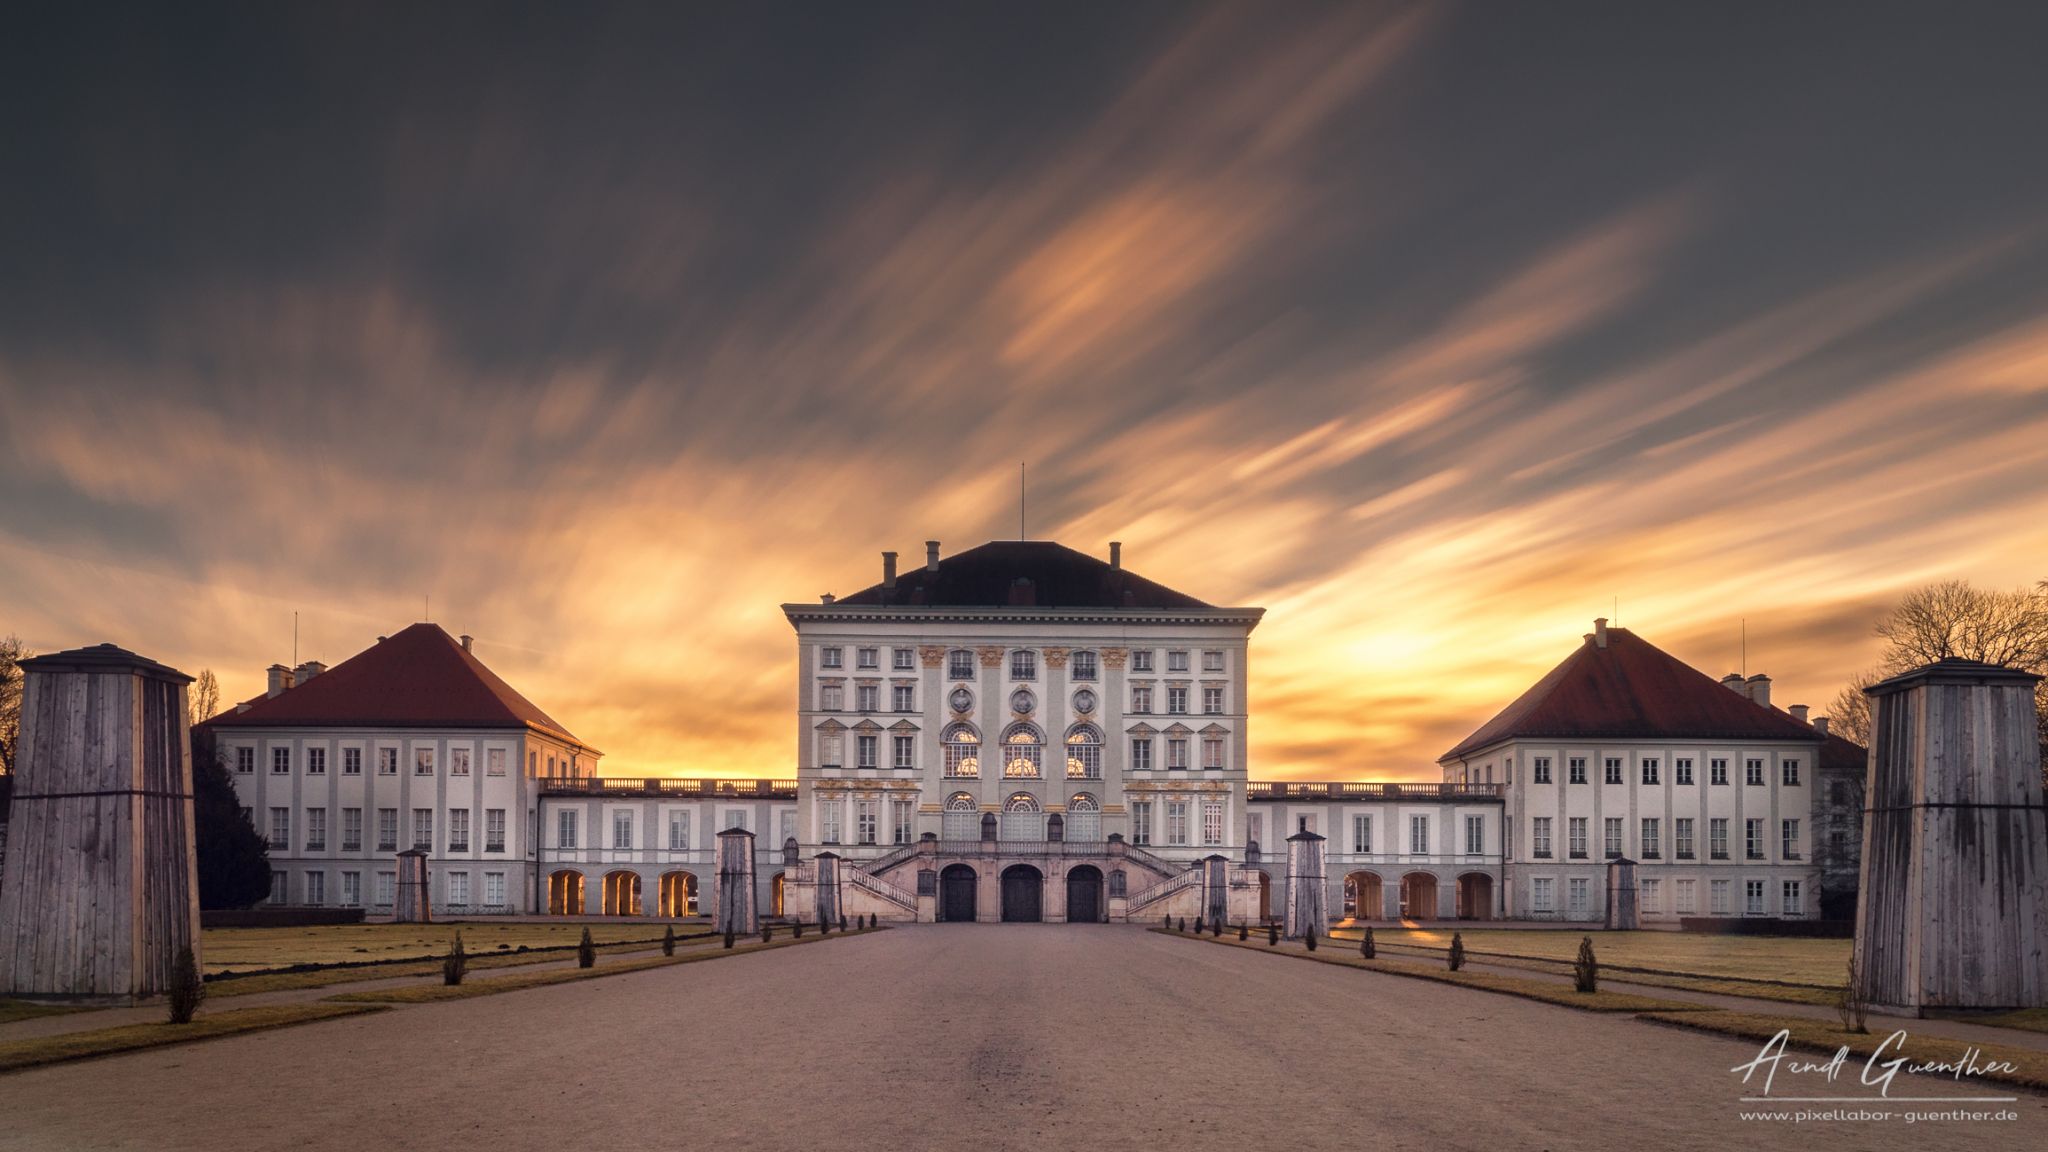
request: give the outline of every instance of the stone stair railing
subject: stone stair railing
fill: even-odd
[[[1126,918],[1135,919],[1147,908],[1169,896],[1189,888],[1198,886],[1203,882],[1202,869],[1192,868],[1127,897]]]
[[[914,915],[918,909],[918,901],[915,894],[894,883],[856,867],[842,869],[839,874],[848,882]]]

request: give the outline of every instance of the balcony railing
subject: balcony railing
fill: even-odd
[[[544,776],[537,781],[543,795],[592,795],[697,796],[756,799],[792,799],[796,798],[797,780],[725,779],[682,777],[665,778],[561,777]]]
[[[1283,782],[1252,782],[1247,785],[1247,799],[1254,801],[1311,800],[1322,799],[1369,800],[1449,800],[1499,798],[1505,795],[1505,784],[1469,784],[1298,782]]]

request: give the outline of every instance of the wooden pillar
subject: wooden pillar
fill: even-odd
[[[1203,905],[1205,918],[1211,921],[1224,920],[1229,915],[1228,859],[1220,854],[1213,854],[1203,859]]]
[[[1640,928],[1638,902],[1637,862],[1624,857],[1609,860],[1607,867],[1607,894],[1604,927],[1611,930],[1636,930]]]
[[[2044,808],[2032,673],[1948,658],[1871,686],[1872,737],[1868,764],[1855,959],[1863,994],[1873,1009],[1918,1015],[1929,1009],[2048,1007],[2048,810]]]
[[[1324,836],[1304,830],[1288,838],[1288,880],[1283,931],[1290,938],[1303,937],[1312,928],[1319,937],[1326,933],[1328,920],[1324,862]]]
[[[431,921],[431,905],[428,864],[428,851],[416,847],[396,854],[396,895],[393,920],[400,923],[426,923]]]
[[[0,886],[0,994],[128,1002],[164,991],[182,948],[200,952],[192,784],[186,692],[191,677],[109,644],[23,660],[23,699],[7,856]]]
[[[746,829],[735,827],[718,832],[717,869],[715,895],[714,929],[721,932],[729,931],[742,935],[750,935],[759,929],[754,870],[754,834]],[[821,868],[817,898],[822,905],[824,899],[825,877]]]
[[[815,897],[815,907],[818,918],[823,923],[835,926],[843,908],[839,886],[839,869],[842,859],[838,854],[826,850],[815,857],[816,878]]]

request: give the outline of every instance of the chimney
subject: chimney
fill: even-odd
[[[1121,541],[1112,541],[1109,545],[1109,561],[1111,569],[1121,569]]]
[[[326,665],[316,661],[308,661],[298,666],[293,672],[294,685],[303,685],[326,670]]]
[[[1788,711],[1793,718],[1803,724],[1809,723],[1809,709],[1807,705],[1797,704],[1789,707]]]
[[[883,551],[882,555],[883,565],[883,575],[882,586],[886,589],[892,589],[896,586],[897,574],[897,553],[893,551]]]
[[[268,675],[267,696],[274,698],[293,687],[293,672],[280,663],[271,665],[267,670]]]
[[[465,652],[471,652],[473,640],[472,635],[464,634],[459,637],[460,645]]]
[[[834,594],[828,593],[820,594],[820,603],[824,605],[832,604],[836,598]]]
[[[1762,673],[1749,677],[1747,684],[1747,696],[1756,704],[1766,707],[1770,707],[1770,678]]]
[[[926,572],[937,572],[939,565],[940,541],[929,539],[926,543]]]
[[[1596,647],[1604,649],[1608,646],[1607,618],[1595,618],[1594,623],[1595,628],[1594,639]]]
[[[1813,719],[1812,724],[1817,733],[1824,737],[1829,735],[1830,718],[1826,716],[1821,716]]]
[[[1747,696],[1744,679],[1740,674],[1730,673],[1721,678],[1721,684],[1740,695]]]

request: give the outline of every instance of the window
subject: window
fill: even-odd
[[[1223,844],[1223,805],[1219,802],[1205,802],[1202,811],[1202,845],[1207,846],[1218,846]]]
[[[1533,761],[1533,768],[1534,784],[1552,784],[1552,766],[1550,757],[1536,757]]]
[[[1142,650],[1131,650],[1131,669],[1136,672],[1154,672],[1154,651],[1147,649]]]
[[[1224,652],[1220,650],[1204,650],[1203,655],[1203,672],[1224,672]]]
[[[1661,883],[1658,879],[1647,878],[1639,880],[1639,911],[1646,914],[1658,914],[1662,913],[1661,902]]]
[[[914,711],[914,687],[909,685],[893,685],[892,690],[892,711],[900,713],[906,713]]]
[[[1071,660],[1071,668],[1072,678],[1077,681],[1094,681],[1098,675],[1098,657],[1096,652],[1084,650],[1073,652]]]
[[[1410,819],[1410,842],[1409,853],[1414,854],[1427,854],[1429,850],[1429,817],[1421,815],[1412,815]]]
[[[978,778],[978,760],[979,740],[973,730],[964,724],[956,724],[947,730],[943,743],[944,775],[953,778]]]
[[[449,841],[448,850],[452,852],[465,852],[469,850],[470,834],[470,810],[466,808],[454,808],[449,810]]]
[[[1678,915],[1685,916],[1693,915],[1696,911],[1695,897],[1696,881],[1689,879],[1675,880],[1675,910]]]
[[[415,752],[415,776],[431,776],[435,769],[435,751],[431,748],[417,748]]]
[[[1485,824],[1484,817],[1479,815],[1468,815],[1465,820],[1465,853],[1475,855],[1484,853],[1484,832]]]
[[[1649,786],[1659,785],[1660,781],[1660,761],[1656,758],[1644,758],[1641,762],[1641,784]]]
[[[471,749],[466,747],[455,747],[450,749],[450,776],[466,777],[470,775],[471,765]]]
[[[571,810],[558,811],[557,847],[563,849],[578,849],[578,812]]]
[[[1138,714],[1150,714],[1153,709],[1153,690],[1150,684],[1138,684],[1132,686],[1132,698],[1131,711]]]
[[[1167,838],[1167,845],[1182,846],[1188,844],[1188,805],[1186,801],[1178,800],[1170,800],[1166,802]]]
[[[306,874],[305,878],[306,904],[313,906],[323,905],[325,901],[325,872],[313,871]]]
[[[241,774],[254,774],[255,749],[251,747],[237,747],[235,751],[236,773]]]
[[[1067,738],[1066,777],[1080,779],[1099,779],[1101,775],[1101,763],[1102,741],[1099,732],[1091,726],[1084,725],[1073,730]]]
[[[1765,915],[1765,882],[1761,880],[1746,880],[1745,885],[1745,915]]]
[[[361,902],[361,873],[357,871],[345,871],[341,873],[340,904],[345,907],[359,906]]]
[[[1037,778],[1041,776],[1042,758],[1042,740],[1036,729],[1028,725],[1017,725],[1004,739],[1004,754],[1003,775],[1007,778]]]
[[[1582,878],[1569,879],[1569,915],[1574,919],[1587,919],[1590,915],[1590,880]]]
[[[1184,686],[1169,686],[1167,690],[1167,714],[1172,715],[1186,715],[1188,711],[1188,689]]]
[[[866,769],[877,768],[879,737],[873,734],[864,733],[856,735],[856,767]]]
[[[965,680],[974,678],[975,659],[972,651],[956,648],[948,653],[948,677],[957,680]]]
[[[1184,737],[1170,736],[1167,740],[1167,769],[1172,770],[1185,770],[1188,766],[1188,740]]]
[[[453,871],[448,874],[448,901],[450,905],[461,907],[467,906],[470,899],[469,873],[465,871]]]
[[[690,815],[688,811],[674,811],[669,814],[668,827],[668,850],[677,852],[688,851],[690,846]]]
[[[345,852],[362,851],[363,811],[360,807],[344,807],[342,811],[342,835],[341,850]]]
[[[1172,672],[1186,672],[1189,667],[1189,653],[1184,650],[1169,650],[1167,654],[1167,671]]]
[[[746,808],[725,808],[724,813],[724,829],[749,829],[748,816]]]
[[[1718,916],[1730,915],[1731,910],[1730,895],[1731,889],[1729,880],[1710,880],[1710,914]]]
[[[282,904],[286,902],[287,896],[288,874],[281,870],[274,870],[271,874],[271,887],[268,902],[274,904]]]
[[[1710,785],[1728,785],[1728,761],[1724,758],[1710,758]]]
[[[1623,772],[1623,759],[1610,757],[1604,760],[1606,783],[1618,785],[1624,783]]]
[[[1765,783],[1764,760],[1752,758],[1746,761],[1746,784],[1753,786],[1761,786]]]
[[[1568,822],[1568,850],[1570,858],[1581,859],[1587,858],[1587,829],[1588,817],[1569,817]]]
[[[377,812],[378,824],[378,850],[383,851],[396,851],[398,847],[398,810],[394,808],[379,808]]]
[[[1694,761],[1690,758],[1677,758],[1674,762],[1674,783],[1683,786],[1694,785]]]
[[[822,648],[820,652],[820,661],[821,667],[829,669],[838,669],[843,667],[843,649],[837,646],[828,646]]]
[[[873,800],[858,800],[856,804],[856,817],[857,843],[863,845],[873,845],[877,843],[879,826],[878,803]]]
[[[1760,860],[1765,858],[1764,845],[1764,820],[1756,818],[1745,819],[1745,831],[1746,859]]]
[[[502,777],[506,775],[506,750],[502,748],[489,748],[486,752],[487,776]]]
[[[892,668],[896,670],[913,670],[915,665],[915,649],[900,647],[892,650]]]
[[[827,683],[820,686],[820,710],[834,712],[843,710],[844,703],[843,694],[843,686],[837,683]]]
[[[836,845],[840,842],[841,824],[841,802],[835,798],[821,802],[819,806],[821,825],[821,839],[823,843]]]
[[[539,772],[538,759],[538,752],[529,751],[528,776],[537,776]]]
[[[324,851],[326,846],[326,819],[327,813],[324,807],[307,808],[306,851]]]
[[[1785,860],[1799,860],[1801,855],[1800,844],[1800,821],[1796,819],[1783,819],[1781,823],[1781,858]]]
[[[828,731],[820,733],[820,766],[830,769],[838,769],[843,762],[844,734],[840,731]]]
[[[614,811],[612,815],[612,848],[617,849],[633,849],[633,817],[630,811]]]
[[[272,747],[272,766],[271,770],[273,775],[284,775],[289,774],[291,767],[291,755],[289,747]]]
[[[1604,819],[1604,845],[1606,858],[1611,859],[1623,856],[1623,818],[1609,817]]]
[[[891,813],[894,843],[900,845],[911,843],[914,823],[914,804],[910,799],[891,799]]]
[[[1724,860],[1729,858],[1729,820],[1725,818],[1710,818],[1710,859]]]
[[[1781,785],[1786,786],[1799,786],[1801,782],[1800,773],[1800,765],[1798,759],[1786,759],[1781,762]]]
[[[429,808],[415,808],[413,812],[413,847],[431,851],[433,846],[434,810]]]
[[[1221,770],[1224,766],[1224,738],[1220,735],[1204,735],[1202,740],[1203,758],[1203,766],[1205,770]]]
[[[1640,849],[1642,857],[1646,859],[1657,859],[1661,857],[1661,818],[1642,818],[1640,828]]]
[[[856,710],[865,713],[879,711],[879,685],[858,685],[856,689]]]
[[[875,647],[858,647],[857,652],[857,669],[879,669],[878,655],[879,649]]]
[[[289,852],[291,844],[290,835],[291,811],[288,807],[271,807],[270,812],[270,848],[275,851]]]
[[[1548,858],[1552,856],[1553,826],[1552,817],[1537,817],[1532,819],[1532,855],[1537,858]]]
[[[1136,801],[1131,804],[1133,843],[1142,846],[1152,844],[1153,805],[1152,801]]]
[[[1788,918],[1803,917],[1802,884],[1797,880],[1786,880],[1782,882],[1781,897],[1781,914]]]
[[[907,734],[897,734],[892,737],[892,767],[898,769],[911,769],[914,765],[914,737]]]
[[[1034,650],[1021,649],[1011,652],[1011,678],[1017,680],[1035,680],[1037,669],[1037,654]]]
[[[1550,878],[1534,878],[1532,882],[1531,897],[1531,908],[1534,913],[1554,913],[1554,880]]]
[[[1210,715],[1219,715],[1224,712],[1223,699],[1223,688],[1218,685],[1206,685],[1202,687],[1203,713]]]
[[[1582,785],[1587,783],[1586,759],[1578,757],[1568,759],[1569,784]]]
[[[309,775],[324,775],[326,771],[326,749],[321,747],[308,747],[307,752],[307,771]]]
[[[1150,737],[1132,737],[1131,744],[1131,769],[1140,771],[1151,770],[1153,766],[1153,742]]]
[[[1691,818],[1676,818],[1674,822],[1674,844],[1675,854],[1678,859],[1693,859],[1695,855],[1695,820]]]
[[[506,811],[502,809],[486,809],[485,852],[504,852],[506,847]]]
[[[484,874],[485,906],[493,908],[500,908],[506,904],[506,874],[502,872],[487,872]]]
[[[1372,853],[1372,816],[1360,814],[1353,817],[1354,851],[1360,854],[1368,854]]]

